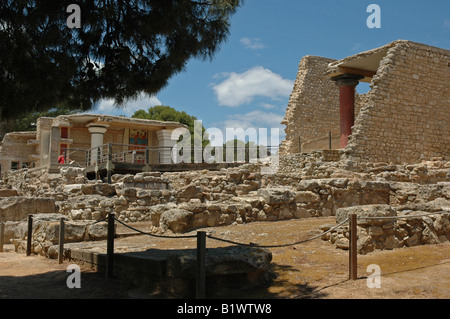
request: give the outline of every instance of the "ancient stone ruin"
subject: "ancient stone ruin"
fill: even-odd
[[[298,75],[292,92],[283,123],[286,127],[286,139],[282,145],[282,152],[286,154],[324,149],[343,149],[342,158],[363,163],[368,162],[406,163],[410,164],[437,157],[449,160],[450,148],[450,96],[448,84],[450,80],[449,50],[439,48],[404,40],[398,40],[381,47],[338,60],[312,56],[306,56],[300,61]],[[355,88],[360,81],[370,83],[371,90],[365,94],[355,94]]]
[[[23,250],[27,234],[25,218],[29,213],[37,217],[32,240],[32,252],[56,259],[57,221],[65,216],[67,224],[67,243],[94,243],[106,239],[106,216],[113,212],[117,220],[124,223],[146,222],[151,224],[151,234],[181,234],[202,228],[258,222],[336,216],[336,224],[320,226],[320,231],[329,231],[321,238],[341,249],[349,249],[349,225],[334,227],[350,214],[358,214],[358,253],[365,254],[380,249],[391,249],[448,242],[450,238],[450,140],[449,51],[407,41],[396,41],[385,46],[338,61],[310,56],[304,57],[300,63],[299,72],[286,113],[286,139],[281,146],[275,174],[262,174],[262,169],[270,163],[249,163],[213,169],[163,170],[152,169],[149,161],[144,161],[141,168],[131,173],[113,171],[108,183],[104,176],[88,176],[88,168],[77,165],[58,165],[51,159],[51,165],[3,172],[0,188],[0,221],[6,222],[6,238],[14,244],[17,251]],[[265,269],[272,258],[269,250],[258,250],[258,262],[247,258],[245,252],[235,252],[239,260],[224,259],[223,263],[238,263],[243,271],[257,272]],[[155,269],[169,269],[163,276],[178,277],[180,267],[192,270],[192,256],[187,253],[170,261],[175,267],[157,265]],[[371,81],[371,91],[363,96],[353,93],[357,81]],[[82,253],[73,246],[66,248],[66,258],[82,258]],[[231,269],[211,263],[212,273],[219,276],[218,269]],[[76,133],[80,119],[73,117],[72,131]],[[57,126],[51,130],[57,135],[61,132]],[[187,262],[180,266],[180,260]]]

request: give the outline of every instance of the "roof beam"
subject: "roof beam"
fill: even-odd
[[[354,68],[343,66],[339,66],[339,71],[343,73],[355,74],[363,76],[366,78],[372,78],[375,74],[376,76],[376,71],[372,71]]]

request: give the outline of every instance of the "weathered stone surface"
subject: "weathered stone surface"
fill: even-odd
[[[377,220],[375,219],[365,219],[362,217],[371,217],[369,218],[378,217],[385,217],[396,216],[397,212],[389,205],[382,205],[377,204],[373,205],[368,205],[340,208],[337,211],[336,216],[336,220],[338,224],[348,218],[350,214],[356,214],[358,219],[358,223],[359,225],[368,223],[373,224],[377,221],[383,223],[386,221],[382,219]]]
[[[51,198],[37,198],[18,196],[13,197],[0,198],[0,221],[20,221],[24,219],[31,214],[56,213],[55,199]]]
[[[105,183],[96,183],[94,184],[85,184],[81,185],[81,191],[82,191],[84,195],[96,195],[109,196],[114,195],[116,194],[116,190],[114,185]]]
[[[275,204],[290,203],[294,201],[295,199],[296,194],[295,193],[292,189],[288,188],[279,187],[277,188],[267,188],[259,189],[258,192],[258,196],[262,197],[266,203],[271,204]]]
[[[206,260],[206,270],[207,276],[212,276],[248,273],[267,268],[272,259],[272,254],[268,249],[253,247],[233,246],[222,248],[211,248],[207,249]],[[167,260],[167,276],[174,278],[180,277],[183,278],[195,278],[196,272],[196,252],[193,250],[187,250],[183,251],[176,251],[170,254]]]
[[[295,199],[297,203],[310,202],[311,202],[315,203],[320,201],[320,196],[317,194],[313,192],[309,191],[301,191],[296,193],[296,197]]]
[[[437,217],[433,224],[435,230],[438,236],[439,235],[443,235],[449,233],[450,233],[450,212],[447,214],[442,214],[438,216]]]
[[[403,205],[397,215],[402,218],[386,219],[362,219],[362,222],[358,222],[358,253],[365,254],[371,252],[376,249],[393,249],[406,246],[407,247],[428,244],[434,244],[446,242],[450,239],[450,214],[443,211],[430,213],[426,211],[405,210]],[[386,208],[385,206],[372,207],[362,206],[357,206],[338,210],[337,219],[344,220],[349,212],[359,212],[358,216],[375,217],[382,216],[394,216],[391,210],[396,211],[401,208],[395,207]],[[345,225],[339,227],[321,239],[328,240],[340,248],[346,249],[344,242],[346,241],[337,242],[341,233],[344,232],[343,227],[349,227]],[[436,203],[429,202],[432,211],[436,208]],[[327,224],[320,229],[327,230],[330,228]],[[414,207],[425,208],[426,203]]]
[[[186,210],[175,208],[177,209],[172,209],[165,211],[161,213],[160,224],[161,229],[165,231],[170,230],[175,233],[182,233],[190,230],[191,224],[191,220],[194,214],[194,213]]]

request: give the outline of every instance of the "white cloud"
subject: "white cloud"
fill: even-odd
[[[282,78],[279,74],[274,73],[270,70],[258,66],[240,74],[234,72],[221,74],[227,78],[219,84],[213,86],[219,105],[232,107],[236,107],[250,103],[255,97],[266,97],[275,100],[289,96],[293,87],[294,81]]]
[[[224,126],[230,128],[243,128],[245,129],[249,127],[260,128],[264,128],[281,127],[281,124],[280,124],[284,117],[282,114],[271,112],[266,112],[258,110],[254,110],[243,114],[238,114],[228,115],[226,120],[224,122]]]
[[[260,106],[266,109],[274,109],[278,107],[272,104],[267,103],[263,103],[261,104],[260,105]]]
[[[122,105],[116,106],[113,99],[106,99],[99,102],[96,112],[102,114],[114,115],[118,115],[133,116],[134,112],[141,109],[146,110],[151,107],[157,105],[162,105],[161,101],[155,96],[149,96],[145,94],[141,93],[137,99],[127,102]]]
[[[240,43],[246,48],[256,50],[264,49],[266,47],[261,41],[259,38],[251,38],[245,37],[240,39]]]
[[[234,138],[231,136],[226,136],[227,128],[236,130],[241,129],[246,130],[250,128],[254,128],[257,135],[258,141],[250,138],[253,141],[260,144],[262,143],[266,145],[270,142],[271,129],[278,129],[280,141],[283,139],[285,134],[284,127],[281,123],[285,115],[279,113],[260,111],[262,110],[255,110],[242,114],[234,114],[228,115],[224,121],[213,123],[213,126],[221,130],[224,140],[229,140]],[[267,141],[265,143],[260,140],[260,129],[267,129],[266,134]]]

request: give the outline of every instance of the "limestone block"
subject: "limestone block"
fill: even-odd
[[[182,233],[192,229],[191,221],[194,214],[193,212],[177,208],[176,209],[172,209],[165,211],[161,213],[160,222],[160,227],[165,231],[170,230],[175,233]]]
[[[309,191],[299,191],[301,192],[297,192],[296,195],[295,201],[298,203],[302,203],[311,202],[316,203],[321,201],[319,200],[321,200],[319,195],[313,192]]]
[[[30,197],[18,196],[10,197],[0,198],[0,221],[20,221],[26,218],[31,214],[56,213],[55,199],[51,198]]]
[[[206,257],[206,272],[207,276],[215,276],[235,274],[244,274],[267,268],[272,260],[272,254],[269,250],[262,248],[238,246],[233,246],[222,248],[209,248]],[[195,250],[185,250],[172,253],[167,259],[166,270],[167,276],[173,278],[195,278],[196,274],[196,254]]]
[[[258,192],[258,196],[262,197],[267,204],[275,204],[290,203],[294,201],[296,195],[294,191],[290,188],[287,188],[280,187],[276,188],[269,188],[259,189]]]
[[[356,214],[358,219],[358,225],[362,225],[369,224],[373,225],[378,223],[379,224],[383,224],[390,220],[382,219],[363,219],[363,217],[384,217],[397,216],[397,212],[389,205],[379,204],[372,205],[366,205],[349,207],[341,208],[337,209],[336,215],[336,219],[337,223],[344,221],[351,214]]]

